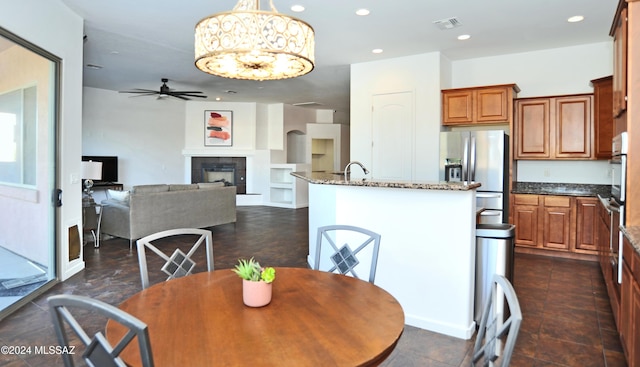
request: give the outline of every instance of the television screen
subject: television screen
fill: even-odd
[[[118,156],[82,156],[82,161],[89,161],[102,162],[102,180],[94,180],[95,183],[116,183],[118,180]]]

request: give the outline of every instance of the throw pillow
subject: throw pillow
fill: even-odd
[[[128,191],[123,191],[108,189],[107,191],[108,197],[114,200],[122,202],[128,204],[129,202],[130,192]]]

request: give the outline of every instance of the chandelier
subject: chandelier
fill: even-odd
[[[308,73],[314,68],[314,29],[304,21],[278,13],[270,0],[271,11],[260,11],[259,0],[239,0],[232,11],[214,14],[201,20],[195,27],[195,65],[199,70],[221,77],[254,80],[272,80],[298,77]]]

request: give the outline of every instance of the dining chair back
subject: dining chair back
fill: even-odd
[[[356,269],[361,263],[357,256],[362,251],[362,257],[367,257],[371,261],[365,261],[362,266],[364,269],[368,265],[369,272],[368,279],[369,283],[374,283],[376,271],[381,235],[370,230],[350,225],[329,225],[318,228],[316,246],[316,250],[313,269],[318,270],[325,269],[329,272],[337,272],[343,274],[350,274],[357,278],[361,278],[356,274]],[[327,249],[323,257],[323,247]],[[332,251],[329,256],[325,256],[328,251]]]
[[[509,365],[522,320],[522,314],[514,288],[506,277],[496,274],[493,278],[491,285],[491,294],[486,301],[484,308],[473,351],[472,366],[508,367]]]
[[[136,338],[143,367],[154,367],[148,330],[147,325],[138,319],[114,306],[88,297],[64,294],[52,296],[47,299],[57,339],[61,349],[63,362],[66,367],[73,367],[74,363],[72,351],[77,347],[70,344],[71,331],[84,345],[84,351],[81,357],[87,365],[104,367],[113,366],[127,366],[118,355]],[[112,346],[100,331],[90,337],[71,312],[72,309],[83,309],[115,321],[125,327],[127,331],[117,344]]]
[[[142,285],[142,289],[146,289],[149,285],[149,275],[147,263],[146,249],[149,249],[165,261],[160,270],[168,276],[165,280],[169,280],[192,274],[196,264],[193,256],[202,243],[205,242],[206,250],[207,267],[208,271],[214,271],[214,265],[212,235],[211,231],[202,229],[188,228],[168,230],[149,235],[137,240],[137,246]],[[171,255],[168,255],[153,244],[153,242],[175,236],[185,236],[180,238],[193,244],[186,254],[179,248],[175,249]]]

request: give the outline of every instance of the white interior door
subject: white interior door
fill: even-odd
[[[414,114],[414,92],[400,92],[402,93],[381,94],[373,96],[372,129],[372,157],[371,178],[386,180],[412,180],[413,154],[414,150],[412,137]]]

